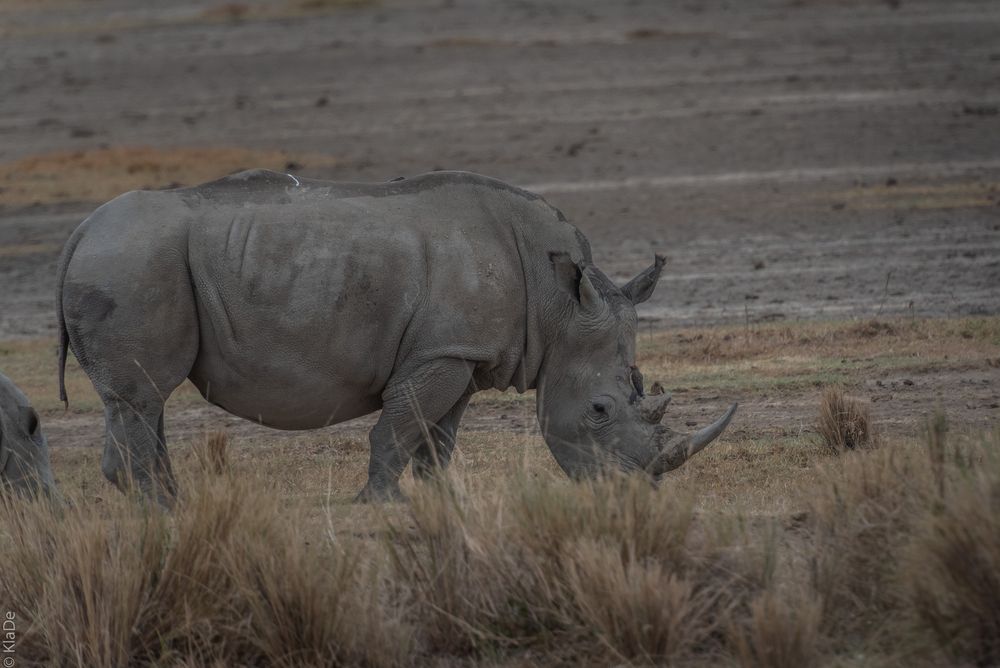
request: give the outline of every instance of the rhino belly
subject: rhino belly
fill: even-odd
[[[192,381],[207,400],[233,414],[272,428],[295,430],[320,428],[368,414],[382,408],[380,393],[358,381],[357,376],[348,369],[341,372],[330,371],[320,364],[309,364],[299,360],[285,366],[274,364],[275,358],[294,359],[295,351],[270,350],[271,357],[266,360],[252,360],[240,355],[227,356],[212,348],[202,351],[190,375]]]

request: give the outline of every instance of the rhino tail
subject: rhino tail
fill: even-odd
[[[59,398],[64,404],[64,409],[68,411],[68,397],[65,385],[65,367],[69,342],[68,332],[66,331],[60,307],[59,313],[60,341],[58,355],[58,372]]]
[[[64,317],[62,296],[64,283],[70,261],[82,236],[83,223],[71,234],[64,247],[58,263],[56,305],[59,338],[58,359],[58,373],[59,399],[64,403],[64,407],[67,411],[69,404],[65,384],[65,367],[70,344],[69,336]]]

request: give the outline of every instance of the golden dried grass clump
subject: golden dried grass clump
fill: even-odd
[[[857,337],[866,338],[873,338],[881,336],[895,336],[897,333],[897,328],[891,323],[886,321],[875,319],[872,319],[859,322],[847,331]]]
[[[202,471],[216,475],[222,475],[228,467],[227,458],[228,436],[225,432],[216,431],[206,434],[203,440],[195,443],[192,449]]]
[[[741,627],[732,627],[728,630],[730,641],[740,665],[764,668],[809,668],[820,663],[820,626],[822,609],[817,599],[800,591],[792,595],[784,595],[770,588],[751,603],[748,617]]]
[[[146,146],[115,146],[113,147],[57,152],[25,157],[12,162],[0,163],[0,204],[12,206],[70,201],[98,202],[108,200],[129,190],[187,186],[213,180],[244,169],[261,168],[283,171],[292,163],[297,171],[303,165],[310,168],[334,166],[338,161],[330,156],[314,154],[294,154],[284,151],[260,150],[232,147],[183,147],[161,148]]]
[[[317,544],[278,511],[283,505],[251,478],[203,476],[189,487],[172,516],[127,497],[114,496],[105,507],[77,504],[55,510],[41,502],[26,504],[7,501],[0,504],[1,550],[4,567],[0,572],[0,601],[18,616],[17,654],[24,664],[108,666],[180,664],[201,665],[399,665],[410,655],[412,633],[393,610],[381,605],[383,593],[375,566],[358,547]]]
[[[917,521],[913,539],[902,554],[903,595],[919,624],[954,656],[977,666],[1000,666],[1000,431],[982,443],[952,443],[944,416],[939,414],[929,422],[927,433],[927,453],[931,470],[930,497],[936,505],[935,512],[925,514]]]
[[[837,388],[830,388],[824,393],[821,402],[817,428],[824,445],[835,453],[872,447],[876,445],[876,439],[868,406],[845,395],[843,391]]]
[[[417,491],[409,521],[395,526],[389,545],[398,578],[411,591],[430,649],[436,653],[487,656],[513,648],[533,648],[555,658],[586,657],[590,662],[656,664],[720,656],[726,651],[720,622],[729,609],[747,606],[750,597],[764,586],[766,566],[734,536],[716,537],[694,531],[693,499],[685,493],[658,492],[640,478],[614,477],[591,484],[544,484],[528,479],[515,479],[503,494],[481,496],[446,487]]]
[[[502,483],[475,487],[450,477],[416,487],[408,505],[352,510],[352,517],[369,517],[362,531],[333,533],[303,519],[309,512],[277,497],[263,476],[231,464],[221,476],[197,467],[172,515],[117,495],[99,503],[76,501],[62,508],[7,500],[0,505],[0,600],[18,615],[18,657],[27,665],[393,665],[552,664],[805,666],[854,664],[861,655],[867,665],[996,665],[1000,659],[1000,518],[1000,431],[980,440],[952,438],[939,420],[925,443],[899,442],[827,460],[793,500],[803,510],[792,525],[780,517],[708,513],[686,486],[653,487],[642,478],[617,476],[581,484],[515,473]]]

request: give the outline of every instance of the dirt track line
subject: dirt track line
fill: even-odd
[[[691,174],[648,176],[634,176],[617,179],[602,179],[566,182],[547,182],[524,185],[524,189],[541,194],[603,191],[636,188],[663,188],[712,185],[747,185],[761,183],[795,183],[834,180],[844,181],[861,177],[875,178],[892,176],[897,177],[943,178],[966,175],[972,172],[1000,170],[1000,160],[915,163],[896,163],[877,165],[850,165],[834,167],[803,167],[779,170],[759,171],[743,171],[708,174]]]
[[[961,90],[891,89],[875,89],[735,96],[699,97],[697,103],[664,108],[660,99],[653,99],[638,109],[633,99],[623,102],[614,97],[613,104],[585,111],[558,112],[550,108],[540,111],[512,108],[499,118],[484,118],[482,109],[474,108],[466,111],[459,107],[445,119],[429,121],[411,110],[396,111],[390,122],[372,123],[371,117],[362,122],[337,125],[320,130],[324,136],[361,135],[398,132],[401,126],[411,130],[453,129],[457,127],[492,127],[531,123],[584,123],[607,122],[626,123],[695,117],[705,115],[738,114],[766,109],[772,112],[822,110],[833,108],[886,108],[939,105],[956,105],[973,100],[978,104],[1000,104],[1000,98],[993,96],[978,97]],[[544,90],[540,87],[535,89],[498,88],[473,91],[428,91],[420,94],[373,97],[369,101],[388,102],[442,100],[519,93],[529,95]],[[221,112],[229,109],[231,102],[227,99],[198,104],[143,109],[148,117],[170,117],[191,113]],[[260,111],[280,112],[314,107],[315,98],[299,98],[265,101],[259,104]],[[0,132],[10,132],[35,126],[37,115],[0,117]],[[280,139],[299,138],[307,131],[314,137],[318,129],[292,128],[272,131],[271,136]],[[75,122],[104,118],[102,113],[74,114]],[[574,90],[628,90],[622,86],[610,83],[602,87],[578,88]],[[340,98],[334,106],[354,106],[361,98]],[[565,92],[575,92],[572,87],[566,87]]]
[[[356,122],[323,128],[310,127],[272,130],[269,137],[279,140],[325,137],[348,136],[364,136],[399,133],[402,127],[408,132],[516,126],[530,124],[560,125],[564,124],[623,123],[690,118],[710,115],[743,114],[764,109],[774,113],[821,111],[828,109],[856,109],[893,108],[936,105],[955,105],[973,99],[979,104],[998,104],[1000,99],[995,97],[980,98],[951,91],[932,92],[918,91],[842,91],[823,94],[751,96],[710,100],[702,99],[688,107],[663,108],[654,102],[646,109],[599,109],[582,112],[576,109],[563,114],[553,111],[519,111],[500,118],[484,118],[482,109],[432,121],[425,121],[423,115],[409,110],[399,111],[389,123]]]

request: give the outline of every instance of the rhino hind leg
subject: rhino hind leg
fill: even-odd
[[[199,351],[199,327],[194,297],[182,256],[153,247],[129,256],[103,257],[103,251],[118,247],[99,238],[89,245],[85,236],[70,261],[60,297],[70,347],[98,393],[105,407],[106,433],[102,465],[103,474],[122,490],[131,487],[169,507],[176,489],[167,452],[163,426],[163,408],[168,397],[188,376]],[[84,251],[101,261],[76,262],[76,256]]]
[[[412,470],[415,478],[423,480],[428,479],[439,472],[447,469],[456,444],[456,433],[470,397],[466,395],[461,399],[437,423],[431,435],[435,438],[433,443],[428,443],[425,438],[413,453]]]
[[[176,497],[177,489],[166,447],[163,423],[163,402],[158,397],[133,399],[130,403],[120,399],[110,399],[105,405],[107,432],[101,467],[105,477],[123,491],[136,490],[146,498],[152,498],[165,507],[171,507]]]
[[[371,449],[367,484],[354,501],[361,502],[394,501],[404,499],[399,487],[399,480],[413,453],[433,435],[439,422],[466,396],[472,378],[473,364],[453,357],[428,362],[411,372],[405,372],[390,380],[384,393],[382,413],[369,435]]]

